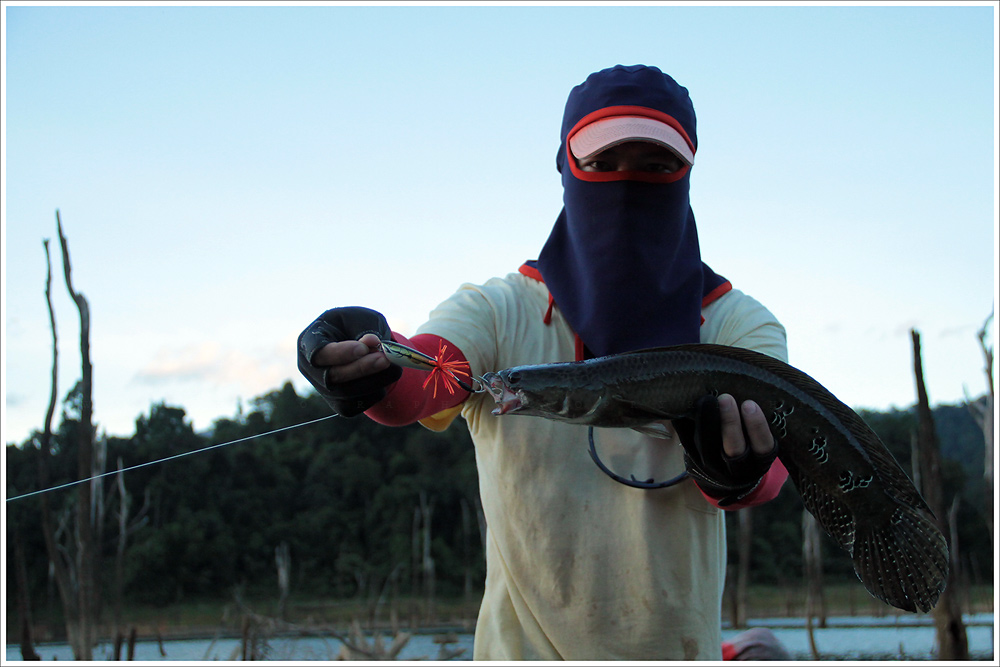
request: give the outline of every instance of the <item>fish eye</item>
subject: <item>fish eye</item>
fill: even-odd
[[[515,384],[519,382],[521,377],[519,372],[513,371],[507,375],[507,380],[509,384]]]

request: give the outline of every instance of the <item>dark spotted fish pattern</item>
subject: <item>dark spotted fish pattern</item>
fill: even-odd
[[[769,417],[771,430],[778,441],[780,457],[807,510],[816,517],[821,526],[851,555],[855,572],[872,595],[901,610],[927,612],[934,606],[947,581],[949,563],[948,546],[927,504],[873,430],[853,411],[809,375],[774,358],[742,348],[704,344],[696,344],[644,350],[583,361],[515,367],[483,376],[499,405],[494,413],[532,415],[589,426],[642,428],[655,420],[689,417],[697,400],[707,394],[731,393],[739,402],[753,398]]]

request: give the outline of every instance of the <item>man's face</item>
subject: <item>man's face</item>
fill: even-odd
[[[675,172],[684,167],[684,162],[672,151],[658,144],[637,141],[619,144],[587,158],[577,160],[577,165],[582,171],[595,172],[632,171],[667,174]]]

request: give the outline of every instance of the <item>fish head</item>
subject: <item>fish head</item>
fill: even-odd
[[[485,388],[494,398],[496,405],[492,413],[497,416],[511,414],[538,416],[563,421],[576,422],[592,412],[601,399],[600,392],[594,392],[595,388],[579,382],[579,377],[567,373],[561,364],[515,367],[484,375],[481,380]]]
[[[502,372],[498,373],[490,372],[481,377],[480,380],[487,392],[491,394],[497,405],[491,413],[495,415],[503,415],[512,412],[519,412],[523,407],[522,398],[516,389],[512,388],[501,374]]]

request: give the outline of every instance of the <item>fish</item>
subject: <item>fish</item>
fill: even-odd
[[[480,380],[496,402],[493,415],[524,415],[601,428],[632,428],[651,435],[666,434],[662,421],[693,417],[696,401],[707,395],[731,394],[739,403],[752,398],[768,417],[769,427],[778,444],[778,454],[806,509],[851,557],[856,575],[873,596],[901,610],[926,612],[933,608],[947,583],[949,567],[948,545],[928,505],[884,444],[860,416],[809,375],[773,357],[747,349],[713,344],[689,344],[635,351],[581,361],[517,366],[483,375]]]

